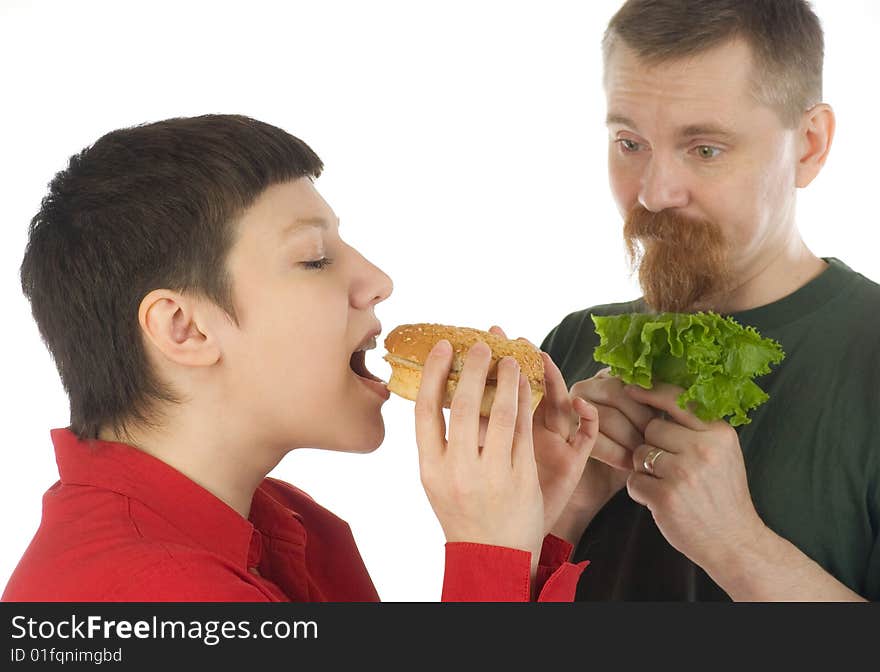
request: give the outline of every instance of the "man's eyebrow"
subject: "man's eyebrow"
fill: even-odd
[[[677,131],[677,135],[682,138],[688,138],[700,136],[709,136],[716,137],[727,140],[734,140],[738,138],[738,134],[719,125],[714,123],[696,123],[682,127]],[[630,119],[622,115],[612,113],[607,116],[606,121],[606,125],[621,125],[626,126],[639,133],[638,126]]]
[[[638,131],[636,124],[630,119],[624,116],[611,113],[606,118],[606,125],[612,125],[616,124],[630,127],[634,130]]]
[[[689,125],[684,127],[679,130],[678,135],[683,138],[688,138],[698,136],[711,136],[729,140],[737,139],[737,134],[719,125],[711,123],[702,123]]]

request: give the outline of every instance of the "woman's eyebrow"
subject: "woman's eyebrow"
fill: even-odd
[[[307,217],[303,218],[298,218],[287,224],[281,231],[281,235],[285,236],[302,228],[310,226],[326,229],[329,226],[327,220],[322,217]]]
[[[319,216],[311,217],[299,217],[288,223],[280,230],[280,237],[284,238],[304,228],[311,227],[327,230],[330,225],[329,219]],[[337,228],[341,222],[337,216],[336,221]]]

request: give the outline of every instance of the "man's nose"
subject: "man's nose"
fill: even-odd
[[[682,208],[688,205],[689,199],[689,191],[685,170],[674,157],[662,155],[654,152],[647,164],[642,177],[638,199],[641,205],[650,212],[657,212],[672,208]]]

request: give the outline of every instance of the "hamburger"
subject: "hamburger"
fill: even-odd
[[[544,393],[544,366],[539,350],[526,341],[509,339],[478,329],[426,323],[399,325],[388,334],[384,342],[387,353],[383,358],[391,365],[392,375],[387,387],[392,393],[415,402],[420,387],[423,367],[430,352],[439,341],[445,339],[451,343],[453,350],[452,365],[447,381],[443,407],[450,408],[467,352],[478,340],[485,343],[491,348],[491,359],[480,410],[480,416],[489,417],[496,390],[498,361],[507,355],[516,359],[524,376],[528,379],[532,394],[532,413],[536,409]]]

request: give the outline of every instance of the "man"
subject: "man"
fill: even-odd
[[[803,243],[795,219],[796,190],[810,184],[825,164],[835,129],[834,111],[822,101],[823,34],[818,19],[804,0],[628,0],[610,22],[603,42],[611,188],[625,223],[624,234],[644,295],[631,303],[598,306],[566,316],[541,345],[559,365],[573,394],[591,401],[600,411],[600,437],[588,466],[556,532],[578,543],[575,559],[591,558],[592,565],[579,581],[578,600],[856,600],[880,597],[880,287],[834,258],[819,258]],[[752,422],[734,429],[724,422],[705,423],[675,405],[680,388],[661,384],[650,390],[626,386],[592,359],[598,341],[590,315],[662,311],[714,310],[779,341],[787,355],[781,365],[756,381],[769,395],[769,401],[751,413]]]

